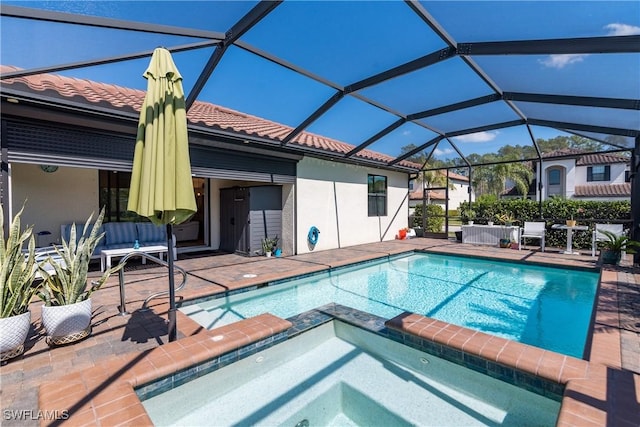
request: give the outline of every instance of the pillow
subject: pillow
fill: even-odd
[[[147,242],[160,242],[167,241],[166,232],[166,226],[157,226],[151,223],[136,223],[140,245]]]
[[[136,224],[132,222],[110,222],[103,225],[106,235],[106,240],[105,244],[108,246],[115,244],[129,243],[133,244],[137,238]]]
[[[69,244],[70,238],[71,228],[72,224],[63,224],[62,226],[61,237]],[[78,243],[82,235],[84,228],[84,223],[76,223],[76,244]],[[103,237],[98,244],[99,247],[105,244],[105,237]],[[99,229],[98,235],[104,232],[103,225]],[[87,238],[89,234],[91,229],[93,225],[93,223],[87,232]]]

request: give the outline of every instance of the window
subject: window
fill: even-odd
[[[598,181],[610,181],[610,165],[598,165],[596,166],[592,166],[588,167],[587,172],[587,182]]]
[[[626,170],[625,173],[625,182],[631,182],[631,175],[629,170]]]
[[[387,216],[387,177],[375,175],[368,175],[368,216]]]
[[[546,170],[546,189],[547,197],[565,197],[565,170],[563,167],[555,166]]]
[[[131,177],[131,173],[127,172],[108,171],[99,170],[99,203],[101,207],[105,206],[105,213],[104,222],[138,221],[142,219],[135,212],[127,211],[127,204]]]
[[[548,184],[551,185],[560,185],[561,183],[561,171],[558,169],[551,169],[550,171],[549,169],[548,180]]]

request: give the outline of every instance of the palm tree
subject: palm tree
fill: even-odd
[[[506,184],[507,180],[512,181],[519,193],[526,197],[529,189],[529,185],[533,177],[533,173],[529,167],[521,163],[506,163],[492,166],[490,175],[488,178],[488,188],[490,193],[498,196],[506,190]]]
[[[427,200],[427,204],[430,204],[430,193],[428,190],[431,188],[441,188],[447,186],[447,179],[446,172],[439,170],[431,170],[425,171],[419,173],[415,181],[426,192]],[[449,182],[448,188],[452,190],[455,189],[455,185]]]
[[[516,187],[519,193],[526,197],[530,183],[533,178],[533,172],[528,164],[518,162],[512,163],[504,163],[488,166],[475,167],[472,176],[472,183],[477,195],[490,194],[498,196],[506,189],[507,180],[511,181]],[[482,157],[485,162],[508,160],[503,157],[497,157],[491,154],[488,154]]]

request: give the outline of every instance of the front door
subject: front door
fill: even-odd
[[[220,249],[227,252],[238,252],[247,253],[249,249],[248,237],[249,205],[249,189],[238,187],[220,190],[221,227],[221,231]]]

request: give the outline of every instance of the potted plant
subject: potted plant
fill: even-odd
[[[262,239],[262,247],[264,255],[268,257],[271,257],[272,253],[277,249],[278,242],[279,240],[278,236],[273,237],[275,238],[270,238],[266,237]]]
[[[5,241],[4,231],[0,235],[0,282],[2,297],[0,319],[0,360],[4,361],[20,355],[24,352],[24,343],[27,337],[31,323],[31,314],[29,308],[30,301],[37,291],[38,286],[35,282],[35,239],[32,233],[32,226],[21,232],[21,223],[20,218],[24,207],[16,214],[10,226],[8,235]],[[2,206],[0,204],[0,228],[4,230],[4,215]],[[25,255],[23,251],[23,245],[28,240],[28,249]]]
[[[476,215],[475,211],[472,210],[472,209],[468,209],[464,211],[463,215],[463,219],[467,221],[468,225],[473,225],[474,223],[474,219]]]
[[[574,215],[573,210],[570,215],[570,219],[566,220],[566,226],[569,227],[575,227],[577,222],[574,218]],[[584,212],[584,209],[582,208],[577,208],[575,214],[576,212],[576,215]]]
[[[601,259],[603,264],[617,265],[621,262],[622,252],[634,254],[636,248],[640,248],[640,242],[632,240],[626,235],[619,235],[605,230],[599,231],[607,238],[602,241]]]
[[[498,222],[500,222],[506,226],[509,227],[513,225],[517,221],[513,215],[509,213],[504,213],[502,214],[496,214],[495,216]]]
[[[61,247],[56,247],[57,258],[49,256],[45,262],[51,265],[53,271],[49,272],[41,268],[39,269],[43,279],[42,289],[37,294],[46,303],[42,308],[42,322],[47,334],[47,341],[50,345],[57,344],[65,344],[77,341],[89,335],[91,331],[91,316],[92,310],[91,295],[103,285],[111,274],[119,270],[124,265],[120,264],[105,271],[98,281],[92,282],[91,286],[87,287],[87,279],[90,259],[97,245],[104,236],[104,232],[99,233],[104,216],[104,207],[91,228],[92,213],[84,226],[82,235],[76,240],[76,225],[72,224],[68,243],[63,237]]]

